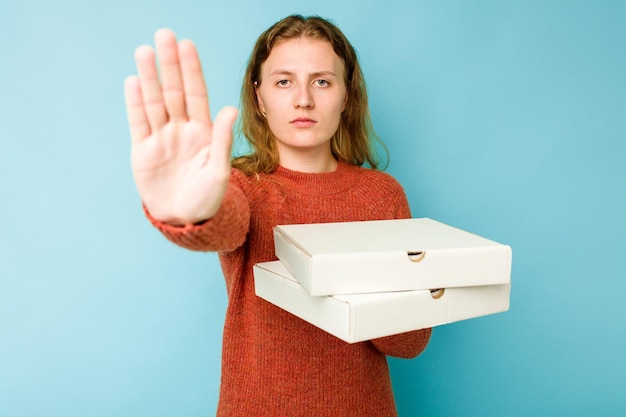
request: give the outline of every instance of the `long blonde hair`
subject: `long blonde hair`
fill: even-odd
[[[260,76],[262,65],[270,55],[272,49],[278,42],[299,37],[306,37],[327,41],[332,45],[334,52],[343,60],[345,67],[345,83],[348,97],[345,109],[342,114],[338,129],[331,139],[331,152],[337,160],[360,166],[366,163],[372,168],[378,168],[379,162],[370,139],[376,140],[386,149],[374,131],[370,115],[366,87],[355,50],[340,29],[328,20],[316,16],[308,17],[292,14],[276,23],[260,35],[251,54],[244,77],[241,94],[241,132],[251,146],[251,154],[236,157],[231,164],[248,174],[270,173],[274,171],[280,162],[276,141],[259,107],[255,90],[255,83],[261,83]]]

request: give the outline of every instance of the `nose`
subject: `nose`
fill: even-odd
[[[305,84],[295,89],[294,106],[297,108],[314,108],[314,101],[312,93],[310,89],[311,87]]]

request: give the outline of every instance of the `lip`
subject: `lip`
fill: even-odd
[[[290,121],[291,124],[297,127],[309,127],[315,125],[317,122],[315,120],[308,118],[304,117],[300,117]]]

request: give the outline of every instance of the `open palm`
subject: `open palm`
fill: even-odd
[[[219,209],[230,174],[230,154],[233,137],[232,130],[238,111],[231,107],[224,108],[212,122],[208,97],[199,58],[194,45],[188,40],[177,42],[174,32],[163,28],[154,35],[161,76],[159,80],[154,50],[148,46],[140,46],[135,53],[138,75],[127,77],[125,84],[126,105],[132,141],[131,150],[131,165],[136,185],[141,199],[154,218],[173,224],[194,223],[212,217]]]

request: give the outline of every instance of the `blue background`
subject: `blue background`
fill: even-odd
[[[256,37],[273,22],[293,12],[332,17],[358,49],[368,82],[375,125],[391,151],[389,170],[405,186],[415,217],[430,217],[512,245],[514,258],[510,312],[438,327],[426,352],[415,360],[390,360],[400,416],[626,416],[626,332],[626,265],[624,261],[626,226],[626,1],[528,1],[322,0],[315,2],[277,0],[187,1],[84,1],[2,0],[0,12],[0,416],[104,416],[213,416],[219,384],[221,332],[227,296],[215,254],[192,253],[169,244],[145,221],[131,177],[122,84],[125,76],[134,72],[133,51],[138,44],[151,43],[154,30],[165,25],[198,43],[215,109],[237,102],[245,62]]]

